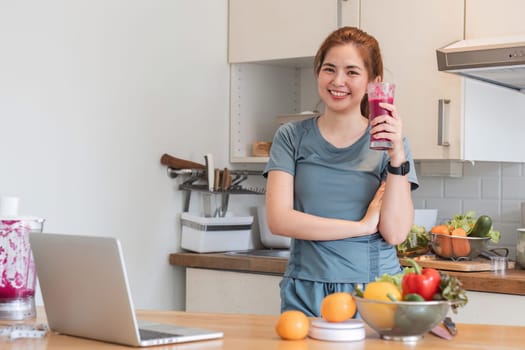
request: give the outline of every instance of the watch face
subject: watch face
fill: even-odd
[[[410,169],[410,165],[408,161],[404,163],[401,166],[402,174],[404,175],[408,173]]]

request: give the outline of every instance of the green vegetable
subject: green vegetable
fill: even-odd
[[[440,271],[441,281],[440,280],[441,297],[447,300],[456,302],[455,304],[451,305],[453,312],[456,313],[458,307],[464,307],[468,302],[468,298],[460,280],[457,277],[449,275]]]
[[[395,301],[400,301],[391,293],[387,293],[387,297],[392,301],[397,302]]]
[[[426,300],[420,295],[416,293],[408,293],[410,294],[406,294],[403,298],[403,301],[410,301],[421,302]]]
[[[477,237],[485,237],[489,234],[490,230],[492,227],[492,218],[486,215],[482,215],[476,220],[475,224],[470,233],[470,236]]]
[[[427,252],[429,248],[430,241],[430,237],[424,226],[413,224],[404,242],[403,242],[395,246],[399,257],[400,256],[415,256],[423,254]]]
[[[469,211],[464,214],[458,214],[453,216],[452,220],[450,220],[447,224],[448,226],[452,226],[453,229],[459,228],[463,228],[467,234],[469,234],[475,222],[476,218],[475,219],[476,213],[473,211]]]

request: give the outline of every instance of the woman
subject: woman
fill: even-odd
[[[357,284],[365,284],[385,273],[393,274],[401,271],[394,245],[403,242],[413,222],[413,205],[410,191],[418,186],[408,144],[402,134],[402,122],[394,105],[384,103],[380,105],[393,114],[376,117],[369,125],[366,89],[369,82],[382,80],[383,70],[381,54],[377,41],[365,32],[353,27],[344,27],[333,32],[325,40],[318,51],[314,62],[319,94],[325,105],[325,111],[318,117],[286,124],[280,127],[274,137],[269,161],[264,172],[267,177],[266,207],[269,228],[274,234],[292,237],[291,255],[281,284],[281,310],[300,310],[311,316],[319,316],[320,303],[326,295],[339,291],[352,292]],[[386,151],[369,150],[370,137],[372,133],[381,138],[388,138],[394,146]]]

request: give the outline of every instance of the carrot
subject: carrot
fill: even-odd
[[[455,239],[452,237],[452,250],[454,254],[454,256],[459,257],[464,257],[468,256],[471,250],[469,241],[466,239],[459,238]],[[462,228],[455,228],[451,233],[452,236],[464,237],[468,237],[466,231]]]

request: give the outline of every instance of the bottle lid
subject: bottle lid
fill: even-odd
[[[0,216],[11,217],[16,217],[18,214],[19,199],[18,197],[6,196],[1,196],[0,199]]]

